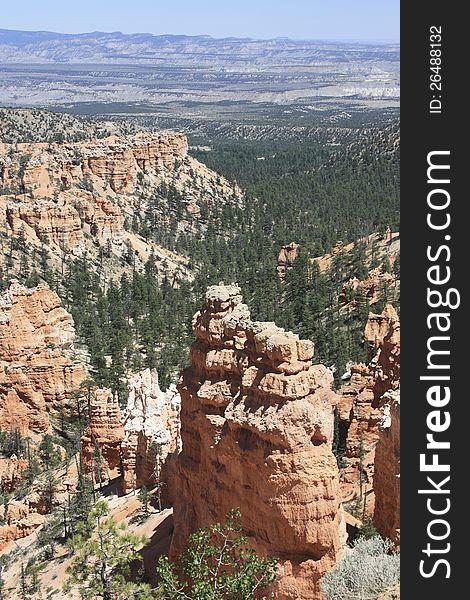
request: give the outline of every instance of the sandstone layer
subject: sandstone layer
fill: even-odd
[[[365,329],[364,338],[368,348],[370,362],[366,365],[362,364],[351,365],[351,378],[339,391],[340,399],[337,406],[341,439],[340,443],[344,448],[348,465],[342,469],[341,482],[343,500],[350,501],[356,496],[360,487],[358,483],[361,469],[365,491],[371,492],[374,472],[375,449],[379,436],[379,427],[383,417],[384,407],[388,401],[384,394],[400,387],[400,323],[395,309],[390,305],[386,305],[381,315],[370,313]],[[366,507],[369,513],[373,508],[372,499]]]
[[[154,172],[158,174],[173,166],[175,161],[184,158],[187,153],[187,140],[183,134],[173,133],[139,133],[128,137],[111,136],[106,138],[74,143],[57,144],[25,143],[15,145],[12,153],[10,145],[0,144],[0,173],[2,185],[13,190],[18,189],[17,195],[30,194],[36,197],[52,197],[58,190],[56,180],[60,181],[63,189],[67,190],[75,186],[84,188],[92,182],[104,189],[108,187],[115,192],[133,193],[136,185],[138,173]]]
[[[400,233],[396,232],[389,232],[384,235],[377,233],[361,238],[359,242],[365,244],[366,256],[366,264],[368,269],[371,270],[374,259],[382,260],[386,256],[389,260],[392,267],[396,259],[400,252]],[[357,242],[346,244],[342,241],[338,241],[332,250],[327,254],[315,258],[319,266],[321,273],[332,267],[334,261],[338,254],[343,254],[347,259]]]
[[[130,376],[128,384],[128,400],[126,408],[121,412],[117,400],[109,389],[97,389],[91,397],[89,423],[81,439],[81,445],[84,464],[86,471],[93,474],[95,483],[103,484],[121,475],[123,476],[122,489],[125,494],[144,486],[151,488],[159,485],[158,497],[167,505],[172,495],[172,465],[181,447],[179,416],[180,412],[180,397],[174,384],[165,393],[159,389],[157,370],[148,369]]]
[[[58,269],[63,267],[64,257],[75,259],[86,255],[91,267],[103,271],[103,260],[106,264],[106,275],[110,278],[133,268],[142,268],[152,253],[156,260],[157,273],[177,272],[188,277],[188,259],[161,246],[155,237],[139,235],[139,223],[152,219],[154,226],[163,230],[175,227],[176,233],[201,232],[207,227],[207,218],[201,218],[203,207],[228,202],[239,204],[242,198],[241,190],[189,156],[186,135],[171,132],[141,133],[130,135],[114,136],[79,142],[0,144],[0,216],[4,217],[4,236],[19,242],[8,245],[11,263],[19,269],[21,256],[32,256],[32,264],[38,263],[35,254],[47,251],[49,267]],[[169,219],[177,211],[178,218]]]
[[[81,439],[81,444],[83,460],[86,471],[93,474],[95,483],[103,484],[108,482],[121,474],[121,444],[124,438],[124,430],[121,420],[121,414],[117,398],[112,393],[110,389],[97,389],[92,396],[90,404],[90,417],[88,425]]]
[[[203,309],[194,316],[193,327],[196,338],[190,353],[191,366],[185,370],[179,388],[182,400],[181,419],[182,451],[178,458],[177,489],[174,504],[174,533],[171,549],[173,558],[181,552],[190,533],[200,527],[222,520],[231,509],[238,507],[242,514],[242,522],[252,544],[262,553],[278,557],[281,568],[274,595],[279,600],[314,600],[322,597],[318,581],[338,560],[344,541],[344,526],[340,500],[338,470],[331,448],[333,429],[333,407],[338,399],[331,389],[332,373],[321,365],[312,365],[313,344],[270,323],[252,322],[247,306],[243,304],[238,286],[220,286],[209,287]]]
[[[388,272],[384,272],[379,266],[369,271],[367,276],[363,281],[355,277],[348,280],[343,286],[339,296],[340,303],[347,303],[352,296],[360,291],[371,306],[379,300],[383,289],[398,285],[398,280],[396,276]]]
[[[123,483],[123,492],[127,493],[144,485],[149,488],[159,485],[166,499],[171,495],[171,477],[174,460],[181,448],[180,429],[180,397],[175,386],[171,385],[168,391],[162,392],[159,386],[157,369],[147,369],[129,378],[128,387],[128,399],[127,406],[123,413],[123,420],[125,436],[122,443]]]
[[[13,282],[10,287],[0,296],[0,423],[3,430],[18,429],[23,436],[33,432],[46,432],[50,427],[50,418],[72,409],[73,394],[87,375],[82,364],[71,359],[75,334],[72,316],[61,306],[60,298],[46,284],[41,284],[34,288],[27,288]]]
[[[8,509],[5,515],[5,506],[0,507],[0,513],[3,523],[0,527],[0,551],[11,541],[20,539],[29,535],[34,532],[37,528],[44,524],[45,516],[35,511],[30,510],[28,505],[24,502],[12,500],[8,503]]]
[[[26,468],[28,464],[27,460],[18,458],[14,454],[7,458],[0,458],[0,489],[4,492],[10,492],[16,488],[20,483],[22,478],[23,472]]]
[[[53,493],[51,493],[47,477],[41,472],[34,481],[26,496],[19,499],[10,500],[7,505],[0,505],[0,551],[10,542],[28,536],[44,524],[47,514],[55,508],[65,505],[70,499],[70,495],[75,492],[77,483],[77,474],[75,465],[72,461],[65,471],[61,466],[60,471],[54,471],[55,481]],[[28,461],[23,461],[25,469]]]
[[[374,523],[378,531],[384,536],[392,540],[398,546],[400,542],[400,394],[398,390],[384,394],[389,403],[385,406],[383,418],[381,424],[379,438],[375,453],[374,487],[375,497]]]

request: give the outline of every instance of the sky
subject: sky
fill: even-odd
[[[399,42],[399,0],[11,0],[0,0],[0,29],[43,30],[67,33],[78,33],[94,31],[121,31],[125,33],[181,34],[192,35],[208,34],[214,37],[244,37],[263,38],[286,37],[297,39],[338,40],[380,42]]]

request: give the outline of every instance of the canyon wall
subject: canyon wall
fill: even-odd
[[[188,149],[186,137],[182,134],[169,132],[160,133],[140,133],[129,136],[112,136],[105,138],[73,143],[23,143],[14,145],[0,144],[0,181],[5,188],[17,191],[17,195],[31,195],[35,197],[52,197],[59,190],[57,180],[61,183],[60,189],[64,191],[76,187],[84,189],[92,183],[94,187],[130,194],[136,189],[138,173],[151,173],[158,175],[174,167],[175,161],[185,159]]]
[[[203,309],[194,316],[193,327],[196,339],[190,351],[191,366],[185,370],[180,385],[182,450],[178,458],[177,487],[174,503],[174,532],[170,556],[175,557],[183,550],[189,534],[197,528],[221,521],[231,509],[238,507],[242,514],[242,522],[251,542],[261,553],[278,557],[280,569],[274,596],[279,600],[314,600],[322,597],[318,581],[336,562],[341,553],[345,538],[336,461],[331,449],[333,430],[333,408],[338,398],[331,389],[332,373],[322,365],[312,365],[313,344],[270,323],[252,322],[247,306],[243,304],[238,286],[221,286],[209,287]]]
[[[142,132],[132,135],[113,136],[78,142],[0,144],[0,217],[4,218],[3,232],[5,239],[21,240],[19,244],[12,243],[9,252],[10,268],[20,269],[20,259],[23,254],[33,255],[33,264],[47,249],[48,267],[63,270],[64,258],[78,258],[86,255],[91,268],[104,272],[111,278],[135,268],[141,268],[152,254],[156,257],[158,273],[177,272],[189,276],[187,258],[165,248],[155,236],[139,235],[139,223],[146,221],[151,213],[157,229],[177,228],[176,234],[201,233],[207,229],[207,220],[201,217],[203,209],[209,205],[228,203],[240,204],[243,195],[239,188],[188,155],[188,143],[185,135],[171,132]],[[170,205],[176,197],[178,202],[178,219],[168,216],[175,210]],[[126,260],[131,251],[134,261]]]
[[[58,418],[59,414],[73,409],[73,395],[87,375],[82,364],[73,360],[73,346],[75,334],[72,316],[61,305],[59,297],[45,284],[41,284],[34,288],[28,288],[13,282],[0,297],[0,419],[1,429],[6,430],[18,429],[22,435],[45,432],[50,429],[50,417]]]
[[[381,424],[379,438],[375,453],[374,490],[375,496],[374,523],[380,534],[392,540],[398,546],[400,542],[400,394],[399,389],[385,394],[385,398],[388,402],[384,409],[384,414]]]
[[[130,197],[146,176],[156,180],[176,169],[176,163],[187,159],[187,141],[185,136],[177,133],[141,134],[124,137],[111,136],[107,138],[77,143],[55,144],[27,143],[10,146],[0,144],[0,181],[5,202],[5,213],[7,222],[13,234],[17,236],[21,233],[34,241],[46,243],[53,251],[70,253],[74,256],[81,256],[87,244],[87,233],[100,245],[109,243],[121,246],[124,235],[124,216],[122,208],[129,212],[135,200]]]
[[[379,436],[380,424],[383,417],[384,407],[387,403],[386,392],[398,389],[400,384],[400,324],[398,316],[392,305],[386,305],[381,314],[370,313],[365,329],[364,338],[368,348],[369,364],[352,364],[350,380],[338,391],[340,399],[337,406],[340,431],[343,437],[341,443],[344,448],[347,465],[341,471],[342,498],[346,502],[353,500],[358,495],[360,471],[362,472],[364,488],[371,496],[366,508],[368,513],[373,510],[373,495],[372,497],[375,458],[375,450]]]

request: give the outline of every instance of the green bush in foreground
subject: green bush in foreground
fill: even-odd
[[[337,566],[322,579],[321,585],[327,600],[377,600],[381,593],[398,583],[400,578],[400,561],[399,554],[391,553],[391,544],[389,540],[384,540],[379,536],[369,538],[361,538],[357,540],[352,550],[345,554]]]
[[[266,558],[258,556],[255,551],[247,546],[247,538],[241,534],[241,513],[235,510],[230,512],[223,524],[218,523],[195,532],[189,539],[189,545],[181,559],[181,570],[183,577],[179,576],[167,557],[161,557],[156,568],[166,597],[172,600],[180,599],[191,600],[252,600],[256,598],[266,598],[261,594],[276,578],[277,561],[273,558]]]

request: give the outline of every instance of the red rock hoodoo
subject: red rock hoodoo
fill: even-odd
[[[236,285],[209,287],[203,309],[194,316],[193,327],[196,337],[190,353],[191,366],[185,370],[180,385],[182,450],[178,458],[177,489],[174,505],[174,532],[171,549],[173,558],[181,552],[191,531],[214,522],[220,522],[231,509],[238,507],[242,514],[243,525],[253,545],[262,553],[279,557],[280,570],[274,596],[279,600],[312,600],[323,598],[318,581],[336,562],[342,551],[345,532],[340,498],[338,470],[331,448],[333,429],[333,407],[337,398],[331,389],[332,373],[322,365],[312,365],[313,344],[270,323],[253,322]]]
[[[121,443],[124,438],[124,433],[118,401],[109,389],[97,389],[92,397],[90,404],[90,418],[89,423],[81,439],[81,445],[84,464],[86,471],[94,473],[96,482],[105,483],[121,474]]]
[[[148,369],[130,376],[128,384],[128,400],[126,408],[121,412],[117,400],[108,389],[97,389],[91,399],[90,422],[81,439],[83,459],[86,470],[95,474],[95,482],[105,483],[119,475],[123,474],[122,489],[125,494],[143,486],[152,487],[158,483],[162,486],[164,502],[167,503],[172,494],[173,468],[169,465],[174,462],[181,447],[179,415],[180,411],[180,397],[174,384],[165,393],[160,390],[157,371]]]

